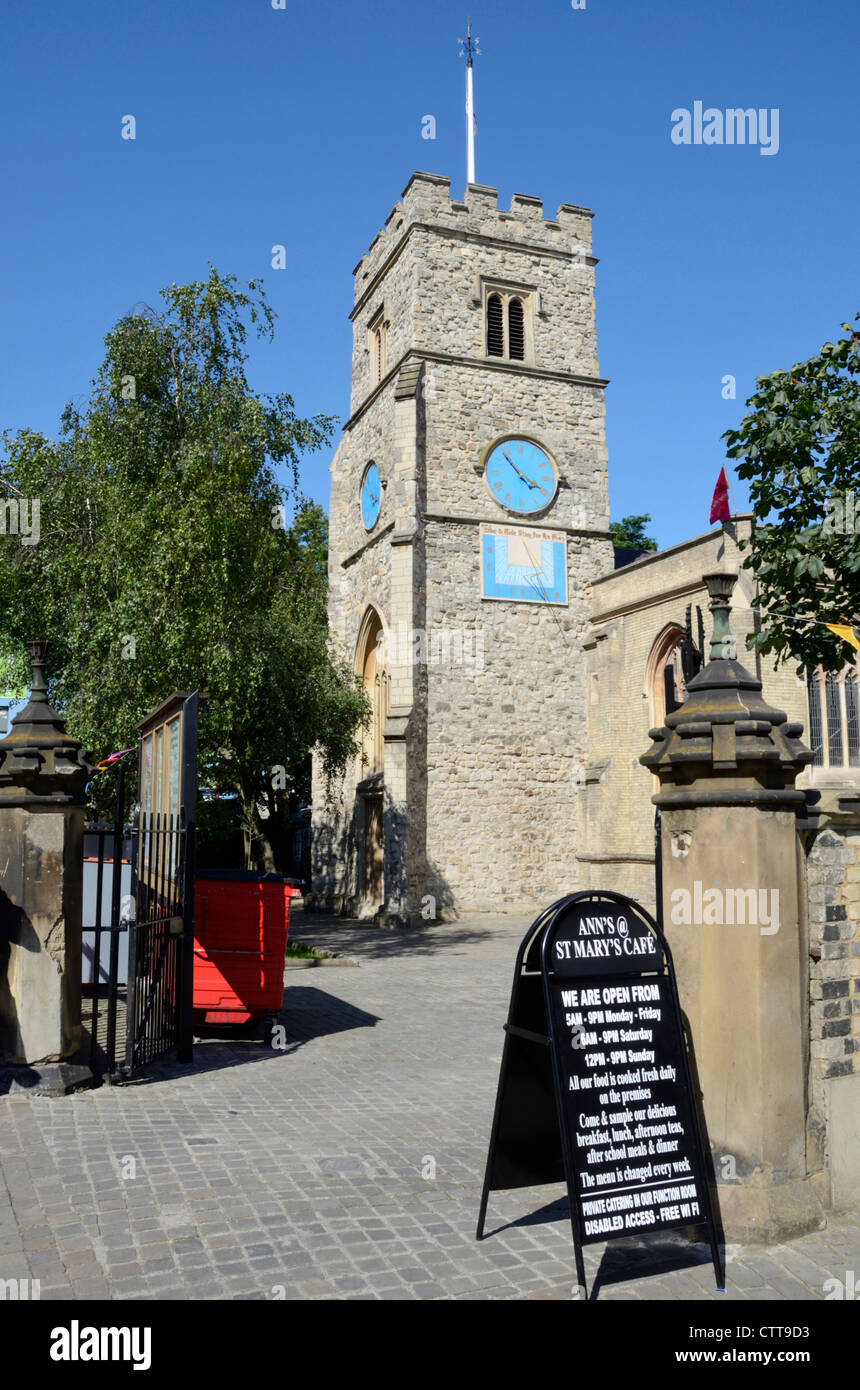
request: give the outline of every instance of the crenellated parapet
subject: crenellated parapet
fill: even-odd
[[[354,268],[356,303],[413,226],[428,226],[453,233],[482,238],[497,238],[505,242],[542,249],[572,260],[587,258],[591,264],[591,221],[594,215],[589,209],[566,203],[560,205],[554,218],[544,217],[542,199],[514,192],[508,210],[499,207],[498,191],[491,187],[475,184],[468,185],[461,201],[450,198],[450,178],[418,171],[414,173],[365,254]]]

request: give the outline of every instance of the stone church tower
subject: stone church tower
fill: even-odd
[[[585,777],[587,688],[582,643],[590,619],[589,581],[612,569],[602,380],[598,374],[589,210],[565,204],[548,220],[537,198],[514,194],[509,212],[499,209],[495,189],[469,184],[463,201],[451,200],[449,179],[416,172],[355,270],[351,413],[331,466],[330,551],[330,622],[333,638],[364,680],[374,708],[360,756],[344,781],[327,789],[321,768],[315,768],[313,900],[317,906],[406,923],[505,905],[542,905],[577,886],[578,795]]]

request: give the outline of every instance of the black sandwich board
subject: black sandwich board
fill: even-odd
[[[586,1290],[582,1245],[687,1225],[707,1224],[718,1290],[725,1288],[706,1162],[694,1099],[671,952],[657,922],[637,903],[615,892],[570,893],[543,911],[529,929],[518,951],[477,1232],[482,1239],[489,1191],[566,1181],[579,1285]]]

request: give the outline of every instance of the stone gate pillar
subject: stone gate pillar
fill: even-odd
[[[737,574],[705,575],[714,621],[710,663],[689,683],[687,701],[650,734],[654,745],[639,760],[660,777],[660,792],[652,798],[662,812],[662,893],[664,929],[675,959],[681,1004],[690,1022],[726,1237],[728,1241],[777,1240],[820,1225],[822,1210],[806,1165],[808,1021],[808,970],[801,853],[795,818],[804,798],[793,782],[812,755],[799,740],[803,728],[764,701],[761,683],[739,663],[729,625],[729,603]]]
[[[44,675],[46,643],[27,644],[34,667],[29,702],[13,719],[8,737],[0,743],[0,1063],[36,1066],[58,1062],[77,1053],[81,1035],[81,968],[84,789],[92,767],[79,741],[70,736],[47,698]]]

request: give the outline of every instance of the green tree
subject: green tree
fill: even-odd
[[[628,515],[619,522],[610,522],[610,530],[614,546],[636,548],[641,550],[656,551],[658,547],[657,541],[645,535],[645,526],[652,521],[650,514]]]
[[[766,611],[761,632],[748,636],[747,645],[777,656],[778,662],[793,658],[804,668],[840,669],[850,651],[823,623],[856,623],[860,612],[860,360],[858,333],[847,323],[842,325],[845,336],[825,346],[811,359],[757,378],[756,391],[745,404],[753,408],[737,428],[725,433],[728,457],[741,460],[736,473],[748,481],[755,522],[747,563],[758,580],[762,610]],[[854,490],[858,489],[856,521],[853,512]]]
[[[163,312],[140,307],[119,321],[105,339],[107,351],[85,407],[66,406],[56,442],[27,429],[5,434],[6,456],[0,476],[9,497],[40,500],[39,545],[6,536],[0,542],[0,657],[11,679],[25,676],[24,640],[48,638],[50,692],[72,732],[100,755],[135,742],[137,722],[173,689],[201,689],[200,763],[207,781],[239,791],[246,833],[257,841],[258,857],[272,866],[271,821],[259,813],[268,808],[283,816],[288,795],[306,795],[309,750],[316,745],[328,772],[340,770],[352,753],[367,703],[350,668],[330,649],[325,612],[325,519],[319,508],[304,503],[298,491],[300,455],[330,441],[334,417],[298,418],[290,395],[257,396],[246,379],[247,324],[271,340],[274,318],[258,280],[241,288],[236,278],[211,269],[207,280],[162,290]]]

